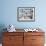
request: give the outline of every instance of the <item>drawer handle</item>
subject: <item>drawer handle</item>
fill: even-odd
[[[31,40],[35,40],[37,39],[33,39]]]
[[[11,40],[13,40],[13,38],[8,38]]]
[[[11,38],[8,39],[13,40]]]

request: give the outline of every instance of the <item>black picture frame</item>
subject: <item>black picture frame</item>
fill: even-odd
[[[17,20],[20,22],[34,22],[35,20],[35,7],[17,7]]]

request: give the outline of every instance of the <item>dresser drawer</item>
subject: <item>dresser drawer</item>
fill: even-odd
[[[18,43],[14,43],[10,44],[11,43],[6,44],[2,43],[4,44],[1,46],[23,46],[23,43],[19,43],[18,45]]]
[[[8,36],[23,36],[23,32],[4,32],[3,35]]]
[[[21,36],[17,36],[11,37],[13,36],[10,37],[9,35],[8,37],[4,37],[3,40],[3,46],[23,46],[23,37]]]
[[[30,35],[35,36],[42,36],[40,35],[44,36],[46,34],[43,32],[26,32],[25,31],[24,36],[32,36]]]
[[[32,36],[32,43],[35,44],[43,44],[44,42],[44,36]]]
[[[44,44],[30,44],[33,46],[44,46]]]
[[[23,36],[4,36],[3,39],[3,43],[11,43],[18,42],[19,40],[19,42],[23,41]]]

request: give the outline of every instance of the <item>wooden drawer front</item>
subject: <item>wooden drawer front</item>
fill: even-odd
[[[42,44],[32,44],[32,46],[45,46]]]
[[[32,39],[33,38],[29,36],[25,36],[27,37],[24,37],[24,46],[31,46],[32,42],[31,38]]]
[[[3,35],[6,36],[23,36],[23,32],[4,32]]]
[[[40,45],[38,44],[42,45],[44,42],[44,36],[25,36],[24,39],[24,44],[25,46],[28,45],[33,45],[31,44],[36,45]]]
[[[23,43],[19,43],[15,44],[16,43],[12,44],[2,44],[2,46],[23,46]]]
[[[3,37],[3,44],[8,43],[9,38],[7,37]]]
[[[32,36],[32,44],[43,44],[44,42],[44,36]]]
[[[12,43],[10,44],[18,42],[20,43],[21,42],[22,44],[23,38],[22,36],[5,36],[3,39],[3,43],[5,44],[6,43],[7,44]]]
[[[11,44],[4,44],[1,46],[15,46],[17,45]]]
[[[44,35],[44,32],[26,32],[25,31],[24,36],[28,35],[26,36],[33,35],[38,35],[36,36],[40,35],[38,36]]]

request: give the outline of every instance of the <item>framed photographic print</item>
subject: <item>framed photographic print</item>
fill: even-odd
[[[17,10],[17,20],[23,22],[28,22],[29,21],[30,22],[35,21],[35,7],[18,7]]]

